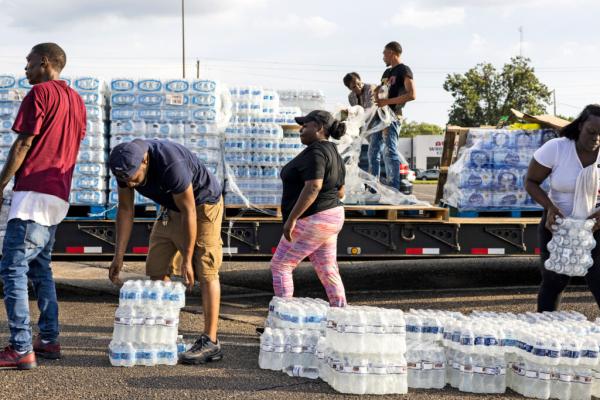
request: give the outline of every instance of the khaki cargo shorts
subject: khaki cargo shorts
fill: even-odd
[[[221,198],[217,204],[204,204],[196,206],[197,218],[197,232],[196,243],[192,261],[196,277],[201,282],[207,282],[219,279],[219,271],[222,264],[223,255],[222,251],[221,226],[223,215],[223,199]],[[147,276],[182,275],[180,253],[184,246],[184,239],[181,214],[168,209],[168,220],[166,227],[160,218],[154,223],[150,237],[149,250],[146,263],[146,272]]]

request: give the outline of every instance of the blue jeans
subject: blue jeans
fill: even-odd
[[[382,152],[386,172],[387,184],[392,187],[399,189],[400,185],[400,157],[398,147],[398,141],[400,126],[400,121],[394,121],[387,129],[385,134],[383,131],[374,133],[371,135],[368,153],[369,165],[369,173],[379,179],[380,171],[380,161]]]
[[[7,313],[10,332],[10,343],[16,351],[28,351],[32,349],[32,336],[30,322],[28,294],[28,277],[31,281],[37,299],[40,315],[38,323],[41,339],[52,342],[56,340],[59,334],[58,315],[58,305],[55,286],[50,266],[51,254],[55,239],[56,225],[48,227],[36,223],[32,221],[25,221],[18,219],[12,219],[8,223],[4,241],[2,259],[0,265],[0,272],[4,285],[4,301]]]

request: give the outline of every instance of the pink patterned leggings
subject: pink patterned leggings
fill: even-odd
[[[320,280],[324,287],[331,306],[342,307],[346,305],[345,290],[339,272],[336,255],[337,251],[337,237],[342,228],[344,221],[344,209],[342,206],[326,210],[298,220],[292,234],[294,241],[290,242],[282,236],[271,262],[274,292],[277,297],[293,297],[294,288],[292,272],[301,261],[308,256]]]

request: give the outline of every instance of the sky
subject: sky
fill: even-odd
[[[402,61],[413,69],[417,99],[405,106],[404,113],[409,120],[445,125],[452,97],[441,88],[448,73],[462,73],[481,62],[490,62],[498,68],[520,53],[530,58],[540,80],[556,92],[556,113],[571,116],[577,115],[586,104],[600,102],[600,36],[595,30],[600,4],[597,0],[443,0],[398,1],[376,0],[366,2],[334,0],[185,0],[186,71],[188,79],[196,76],[196,60],[200,61],[200,76],[218,80],[230,85],[253,85],[277,89],[322,89],[327,99],[327,107],[333,110],[347,103],[347,90],[341,81],[346,72],[357,71],[367,83],[377,83],[385,67],[382,60],[382,50],[386,43],[393,40],[400,42],[403,48]],[[63,76],[91,75],[106,79],[114,77],[143,77],[178,78],[182,76],[181,5],[180,0],[0,0],[0,73],[22,73],[26,56],[32,46],[41,42],[54,41],[66,50],[68,60]],[[547,111],[554,112],[551,104]]]

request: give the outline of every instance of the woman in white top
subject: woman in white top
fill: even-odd
[[[570,280],[569,276],[546,270],[542,264],[550,257],[546,246],[552,237],[550,227],[557,217],[569,216],[572,212],[576,182],[579,172],[584,168],[600,161],[598,155],[600,147],[600,105],[588,105],[575,120],[561,130],[560,137],[547,142],[536,151],[529,166],[525,188],[532,198],[545,209],[538,230],[540,246],[542,282],[538,296],[538,312],[557,310],[561,295]],[[600,307],[600,246],[596,246],[591,253],[594,263],[585,277],[587,283],[596,301]],[[593,229],[596,242],[600,244],[600,211],[589,217],[596,218],[597,222]],[[547,194],[540,186],[543,181],[550,177],[550,190]]]

